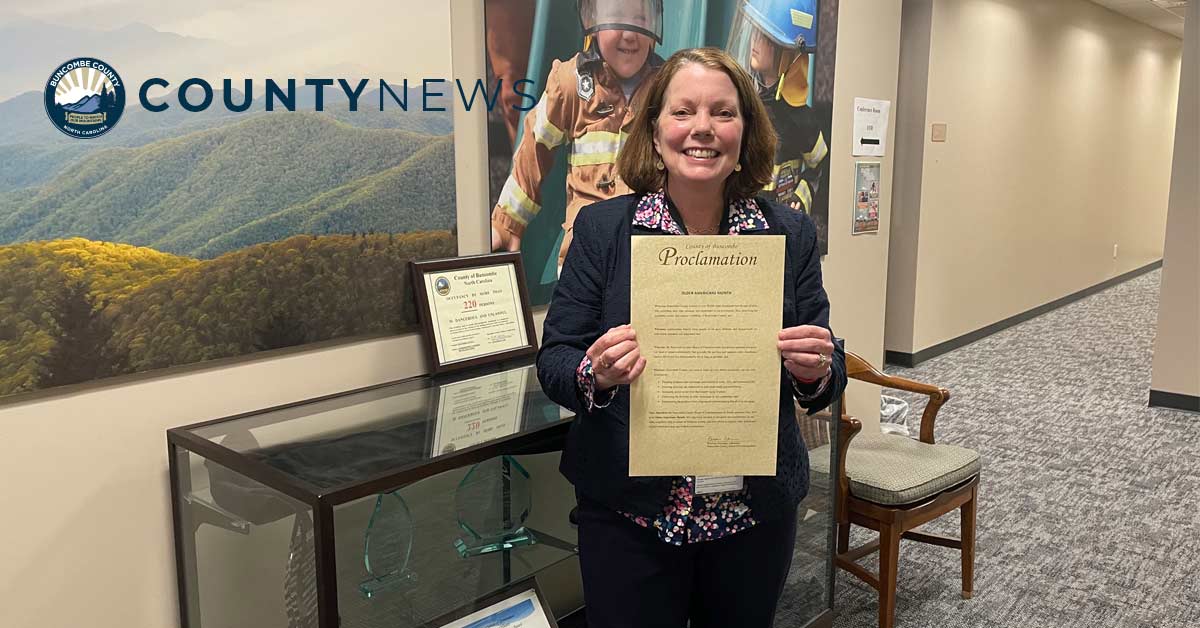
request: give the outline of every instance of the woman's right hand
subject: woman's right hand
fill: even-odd
[[[616,385],[629,384],[638,378],[645,368],[646,360],[640,354],[634,329],[629,324],[611,328],[591,345],[586,352],[592,364],[597,391],[606,390]]]

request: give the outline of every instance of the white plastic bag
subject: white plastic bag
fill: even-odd
[[[902,399],[886,395],[881,395],[880,427],[883,434],[895,434],[909,437],[909,432],[906,421],[909,411],[909,403]]]

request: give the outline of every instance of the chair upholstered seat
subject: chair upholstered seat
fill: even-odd
[[[883,505],[911,504],[935,495],[966,480],[979,473],[981,466],[979,454],[972,450],[951,445],[925,443],[899,435],[877,434],[859,434],[853,440],[848,450],[846,462],[846,473],[850,481],[850,491],[857,498]],[[829,474],[829,444],[811,451],[812,470]]]
[[[835,509],[838,520],[835,565],[863,581],[879,592],[879,628],[894,628],[900,546],[901,539],[959,550],[962,570],[962,597],[973,597],[977,501],[981,463],[977,452],[952,445],[936,444],[934,427],[938,411],[950,398],[950,391],[933,385],[883,373],[851,351],[845,351],[848,378],[928,397],[920,419],[919,440],[877,432],[862,435],[862,423],[846,413],[844,394],[836,412],[838,424],[834,445],[839,453],[837,467],[831,474],[837,481]],[[959,510],[959,539],[916,529],[955,510]],[[878,531],[878,539],[852,549],[850,545],[851,526],[855,525]],[[814,471],[828,471],[830,453],[821,448],[810,453]],[[856,561],[874,552],[878,552],[878,572],[873,574]]]

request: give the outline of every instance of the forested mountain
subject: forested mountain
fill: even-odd
[[[407,263],[413,259],[452,256],[457,252],[454,236],[447,231],[400,234],[300,236],[253,246],[205,262],[177,257],[142,248],[78,239],[25,243],[0,247],[0,395],[349,336],[396,333],[415,323]]]
[[[32,198],[13,193],[0,195],[0,243],[78,236],[145,246],[180,255],[213,257],[249,240],[245,237],[227,239],[228,246],[213,243],[242,227],[309,201],[331,190],[405,164],[413,172],[440,173],[453,172],[453,157],[446,139],[392,129],[358,129],[316,112],[254,115],[241,122],[135,148],[109,148],[91,154],[45,185]],[[408,186],[408,206],[453,218],[453,198],[447,204],[447,186]],[[417,228],[445,228],[444,219],[430,218],[438,224],[416,224]],[[342,222],[351,231],[369,231],[369,227]],[[421,150],[440,141],[440,150]],[[272,230],[272,238],[291,234]],[[332,198],[320,204],[335,205]],[[409,161],[420,152],[421,159]]]
[[[170,94],[171,110],[152,114],[131,103],[117,129],[101,138],[83,141],[61,136],[45,118],[39,94],[27,94],[0,104],[0,369],[1,395],[343,337],[397,332],[414,324],[408,265],[409,260],[456,255],[454,159],[449,113],[419,112],[419,96],[409,95],[409,113],[389,101],[381,114],[376,93],[364,92],[358,112],[352,112],[327,89],[326,112],[264,112],[259,93],[251,112],[229,113],[218,100],[204,113],[185,113]],[[298,96],[299,109],[313,104]]]
[[[51,359],[60,339],[69,336],[75,350],[83,354],[106,346],[112,329],[107,318],[92,315],[102,311],[106,305],[125,298],[155,280],[162,281],[197,261],[132,246],[73,238],[48,242],[34,242],[0,247],[0,395],[32,389],[45,377],[41,369],[44,360]],[[96,355],[82,359],[92,376],[80,380],[114,374],[109,366],[113,360]],[[101,339],[97,342],[83,338],[89,329]],[[75,317],[58,316],[73,312]]]
[[[127,93],[126,110],[114,131],[98,138],[83,140],[68,137],[55,129],[46,117],[42,93],[28,92],[0,103],[0,163],[6,164],[0,171],[0,192],[46,183],[74,161],[103,148],[122,147],[137,147],[207,129],[243,122],[249,118],[266,114],[262,86],[255,88],[253,105],[245,112],[231,112],[223,105],[224,94],[216,85],[211,106],[200,112],[189,112],[179,105],[177,91],[150,100],[155,104],[167,103],[170,107],[161,113],[142,109],[135,92]],[[436,102],[448,109],[444,112],[422,111],[420,89],[410,89],[406,97],[401,86],[392,87],[397,95],[408,100],[409,111],[401,110],[389,94],[384,93],[384,109],[380,112],[380,91],[376,80],[360,97],[358,111],[351,112],[345,95],[339,87],[325,88],[324,114],[349,125],[367,128],[396,129],[431,135],[446,135],[452,132],[451,101],[446,97]],[[277,109],[268,115],[288,116],[314,111],[315,101],[311,88],[297,87],[296,112]],[[243,102],[245,93],[234,89],[229,98],[235,105]],[[194,88],[188,93],[193,102],[199,102],[201,91]]]
[[[161,139],[171,138],[241,120],[225,109],[211,107],[203,112],[191,113],[179,108],[158,114],[145,111],[137,104],[136,95],[127,101],[125,114],[118,123],[118,129],[98,138],[83,140],[69,137],[56,130],[45,115],[42,93],[29,92],[0,103],[0,162],[6,165],[0,171],[0,191],[38,185],[50,180],[71,163],[89,154],[105,148],[142,146]]]
[[[251,244],[275,240],[298,233],[316,234],[366,232],[387,233],[433,230],[450,230],[455,224],[455,192],[453,180],[445,176],[446,168],[453,165],[453,146],[450,138],[440,138],[424,147],[399,165],[326,191],[311,199],[254,221],[212,240],[198,251],[199,257],[211,257],[223,251],[235,250]]]

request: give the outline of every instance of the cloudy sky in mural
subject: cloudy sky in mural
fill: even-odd
[[[206,0],[202,2],[143,0],[23,0],[0,8],[0,57],[8,60],[0,70],[0,101],[43,86],[55,64],[74,56],[98,56],[117,68],[128,83],[137,84],[154,75],[176,82],[192,77],[246,79],[323,77],[408,79],[451,77],[448,55],[430,55],[427,51],[446,49],[449,36],[449,3],[387,0],[353,0],[345,3],[320,0]]]

